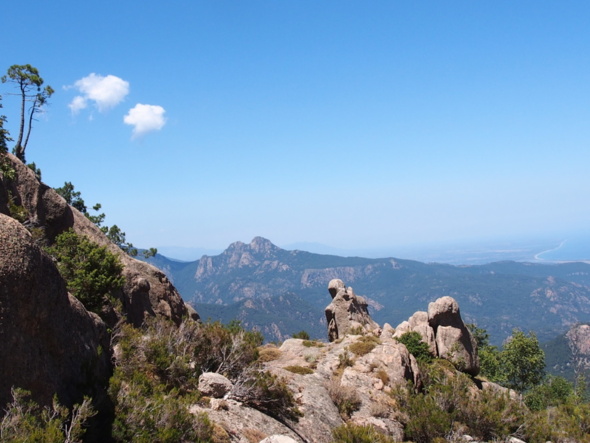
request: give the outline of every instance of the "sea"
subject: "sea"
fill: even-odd
[[[578,236],[563,240],[557,247],[536,254],[535,259],[542,261],[590,261],[590,235],[585,236]]]

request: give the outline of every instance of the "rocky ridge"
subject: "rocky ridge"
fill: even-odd
[[[265,345],[263,353],[273,355],[264,365],[264,369],[284,379],[293,393],[302,416],[295,422],[280,422],[248,407],[233,399],[230,380],[216,383],[222,388],[214,395],[209,382],[203,385],[204,392],[213,397],[209,406],[193,406],[193,412],[207,412],[211,418],[223,427],[234,442],[264,441],[263,438],[288,438],[290,442],[332,442],[332,430],[346,422],[361,425],[370,425],[397,441],[403,441],[403,425],[398,420],[398,406],[391,395],[391,391],[410,382],[418,389],[421,385],[422,375],[416,359],[397,338],[405,331],[419,331],[423,340],[433,347],[435,356],[450,360],[458,371],[476,375],[479,370],[476,345],[461,318],[457,303],[451,297],[443,297],[430,304],[428,312],[419,313],[395,328],[386,323],[382,328],[365,315],[350,334],[351,317],[358,319],[357,298],[353,296],[335,306],[331,304],[325,309],[334,314],[333,320],[344,324],[334,325],[340,333],[329,343],[289,338],[279,346]],[[349,395],[358,403],[347,418],[339,411],[335,397]],[[341,281],[330,281],[329,288],[331,296],[355,293]],[[474,392],[483,389],[505,390],[496,384],[473,383]],[[367,352],[356,354],[359,344],[372,342]],[[220,374],[213,374],[206,379],[217,380]],[[254,433],[259,440],[248,439]],[[448,352],[449,348],[455,349],[454,355]]]

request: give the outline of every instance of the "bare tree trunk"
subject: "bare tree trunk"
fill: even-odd
[[[21,154],[22,152],[22,157],[23,158],[19,157],[24,163],[25,161],[25,152],[29,139],[32,128],[32,124],[33,118],[34,115],[37,110],[38,99],[36,97],[33,102],[33,104],[30,110],[28,125],[27,134],[23,146],[22,144]]]
[[[15,147],[15,154],[20,160],[24,162],[24,150],[21,145],[24,131],[25,121],[25,110],[26,92],[24,84],[21,82],[20,86],[22,98],[21,105],[21,116],[19,134]]]

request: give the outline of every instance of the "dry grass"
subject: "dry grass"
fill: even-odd
[[[390,379],[386,371],[382,369],[381,369],[377,371],[375,375],[377,378],[383,382],[384,386],[387,386],[390,380]]]
[[[231,439],[228,433],[223,427],[216,423],[213,423],[213,429],[212,442],[215,443],[230,443]]]
[[[259,354],[258,361],[261,362],[267,362],[272,361],[278,359],[281,355],[281,351],[277,348],[273,346],[265,346],[258,349]]]
[[[333,379],[328,385],[327,387],[330,397],[336,406],[342,418],[345,420],[349,419],[353,412],[359,409],[361,405],[361,401],[354,388],[341,385],[339,379]]]
[[[372,351],[377,345],[381,343],[379,339],[372,335],[367,335],[361,337],[355,342],[349,346],[349,350],[358,356],[362,356]]]
[[[317,341],[313,340],[305,340],[301,343],[306,347],[324,347],[325,345],[324,343]]]
[[[251,443],[257,443],[259,442],[268,436],[268,435],[263,432],[256,429],[250,428],[245,428],[241,431],[241,435],[245,438]]]
[[[303,375],[311,374],[314,372],[311,368],[295,365],[290,365],[292,366],[287,366],[282,369],[284,369],[290,372]]]

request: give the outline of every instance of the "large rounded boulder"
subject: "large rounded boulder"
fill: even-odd
[[[11,400],[11,389],[15,387],[31,391],[33,399],[41,404],[50,405],[56,393],[61,403],[69,406],[82,400],[83,395],[98,397],[106,385],[110,371],[109,342],[105,324],[94,314],[88,312],[80,302],[68,294],[65,283],[51,259],[35,244],[27,230],[15,220],[0,213],[0,375],[0,405],[4,405]]]
[[[458,303],[452,297],[444,296],[429,304],[428,311],[428,322],[434,331],[438,356],[450,361],[461,371],[474,376],[478,374],[480,369],[476,342],[470,331],[465,325],[461,317]]]

